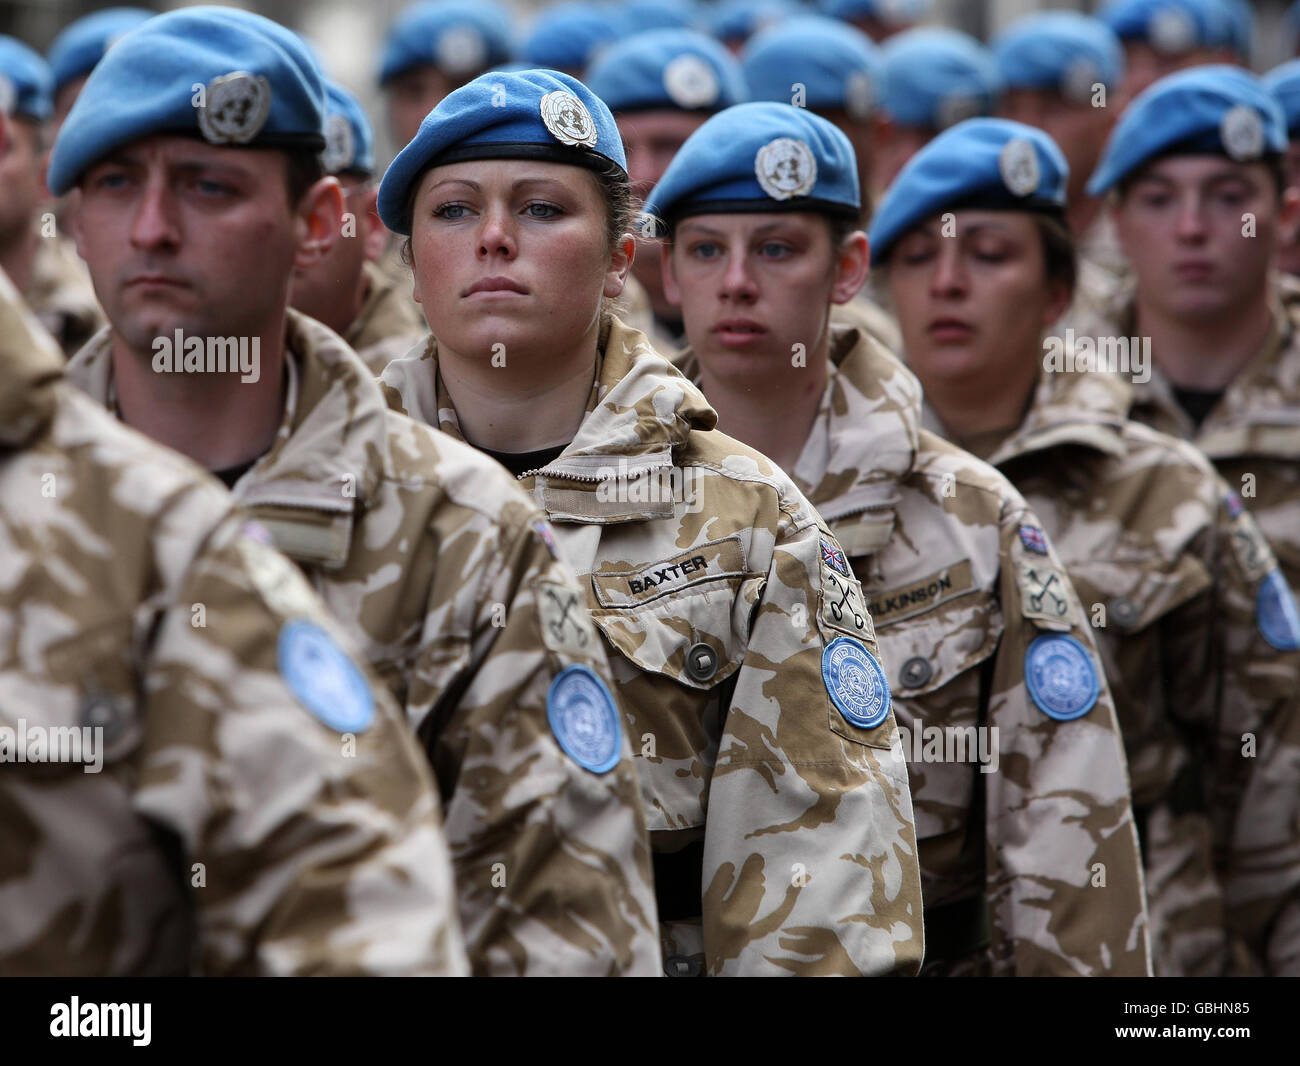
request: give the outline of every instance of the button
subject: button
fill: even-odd
[[[674,954],[666,957],[664,963],[664,971],[667,976],[674,977],[697,977],[701,975],[703,968],[699,960],[689,956]]]
[[[907,660],[902,667],[901,678],[902,688],[918,688],[924,686],[931,678],[933,674],[933,669],[929,661],[921,657],[912,657]]]
[[[1138,606],[1131,600],[1125,597],[1117,597],[1109,602],[1109,611],[1114,622],[1121,627],[1127,627],[1136,623],[1140,614]]]
[[[98,728],[102,730],[103,743],[108,744],[113,742],[121,735],[127,724],[127,709],[122,701],[101,692],[89,696],[81,711],[81,722],[83,727]]]
[[[685,667],[687,674],[694,680],[700,682],[706,682],[713,678],[718,668],[718,657],[714,650],[708,645],[703,643],[696,643],[690,647],[686,654]]]

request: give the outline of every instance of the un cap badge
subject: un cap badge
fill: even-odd
[[[806,142],[792,138],[782,137],[769,142],[760,148],[755,156],[755,172],[759,185],[768,196],[777,200],[785,200],[809,194],[816,183],[817,173],[816,159]]]
[[[561,89],[546,94],[540,101],[540,112],[542,120],[548,132],[563,144],[575,147],[595,147],[598,135],[594,123],[584,104],[572,93]]]
[[[719,81],[711,66],[702,57],[687,53],[678,56],[666,65],[663,72],[663,84],[666,92],[675,105],[684,110],[689,110],[708,107],[715,103],[720,93]]]
[[[1000,175],[1005,186],[1014,196],[1025,197],[1038,190],[1041,177],[1041,172],[1037,154],[1031,142],[1023,138],[1013,138],[1007,142],[1000,153],[998,162]]]
[[[203,105],[198,108],[198,123],[203,137],[212,144],[248,144],[261,132],[269,116],[271,104],[271,85],[265,77],[241,70],[211,80],[206,84]]]
[[[1224,114],[1220,124],[1220,138],[1225,150],[1231,158],[1237,161],[1249,161],[1257,159],[1263,154],[1265,143],[1263,124],[1259,114],[1250,105],[1238,104]]]
[[[859,70],[850,73],[845,84],[845,108],[851,118],[861,121],[869,117],[876,104],[875,88],[871,77],[867,72]]]
[[[1155,11],[1148,21],[1147,32],[1152,45],[1156,50],[1166,54],[1180,54],[1189,50],[1195,42],[1197,30],[1190,14],[1177,8],[1167,7]]]
[[[434,48],[435,65],[448,74],[463,75],[473,73],[483,68],[487,64],[488,47],[483,35],[473,26],[461,25],[447,28],[439,37]]]
[[[324,170],[330,174],[335,174],[347,168],[353,163],[355,154],[355,143],[351,124],[346,116],[340,113],[335,113],[327,116],[324,129],[326,145],[321,157]]]
[[[12,114],[17,103],[18,92],[13,81],[7,74],[0,73],[0,113],[7,115]]]

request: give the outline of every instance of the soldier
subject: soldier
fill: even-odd
[[[820,6],[827,15],[847,22],[879,43],[916,25],[927,17],[932,6],[930,0],[823,0]]]
[[[873,262],[882,269],[904,338],[907,357],[925,392],[929,425],[999,467],[1042,518],[1097,631],[1128,753],[1135,814],[1142,839],[1156,972],[1163,975],[1300,973],[1300,659],[1295,652],[1300,618],[1275,560],[1241,501],[1191,446],[1125,419],[1127,381],[1078,350],[1041,335],[1071,299],[1074,254],[1064,216],[1067,163],[1052,141],[1038,129],[1000,119],[980,119],[953,127],[911,160],[883,201],[870,231]]]
[[[836,327],[829,310],[859,289],[869,266],[865,236],[856,228],[860,198],[850,144],[833,126],[804,110],[757,102],[723,112],[692,136],[651,197],[652,209],[673,227],[664,287],[682,305],[693,363],[678,364],[701,383],[721,424],[778,459],[831,526],[867,596],[887,665],[899,721],[908,731],[925,907],[926,974],[1148,974],[1141,872],[1121,740],[1089,626],[1036,519],[1005,478],[921,428],[921,391],[911,374],[859,329]],[[803,156],[816,176],[790,196],[772,180],[771,162],[780,151]],[[1050,575],[1058,584],[1060,613],[1046,611],[1039,590]],[[942,762],[957,737],[970,739],[969,761]],[[936,736],[950,741],[937,756],[921,760]],[[1079,829],[1079,802],[1090,810],[1091,834]],[[1106,869],[1106,889],[1096,887],[1098,863]]]
[[[1300,189],[1300,60],[1292,60],[1275,68],[1262,78],[1262,82],[1282,108],[1287,125],[1288,143],[1284,158],[1286,182],[1292,189]],[[1277,268],[1293,276],[1300,275],[1300,225],[1280,232],[1277,254]]]
[[[429,754],[441,789],[470,958],[475,973],[647,973],[659,970],[648,851],[635,770],[606,684],[607,668],[570,573],[552,557],[548,527],[502,472],[468,447],[390,413],[369,370],[333,332],[287,307],[291,270],[311,266],[340,230],[341,200],[336,179],[322,176],[324,86],[312,56],[290,31],[239,10],[199,7],[160,16],[118,43],[92,73],[54,148],[49,179],[57,192],[80,187],[79,240],[111,322],[70,365],[75,381],[129,424],[199,461],[221,478],[309,578],[399,700]],[[193,107],[195,82],[204,87],[203,107]]]
[[[640,203],[654,186],[686,139],[712,114],[749,98],[739,63],[716,42],[694,31],[669,29],[638,33],[604,50],[591,67],[584,81],[614,114],[626,154],[632,193]],[[628,285],[624,288],[620,317],[630,326],[645,334],[655,349],[666,356],[680,346],[682,327],[678,311],[663,297],[657,241],[640,241]]]
[[[53,114],[51,140],[57,137],[58,131],[81,90],[89,74],[105,53],[120,37],[154,16],[156,12],[136,7],[115,7],[97,11],[71,22],[54,38],[47,55],[52,76]]]
[[[993,113],[1001,87],[996,63],[988,49],[974,38],[960,31],[939,27],[918,27],[892,37],[882,50],[879,108],[876,115],[873,142],[876,153],[871,176],[879,194],[893,179],[906,160],[944,128],[970,117]]]
[[[0,853],[5,857],[0,877],[0,975],[464,974],[468,969],[452,900],[451,872],[428,769],[391,699],[359,668],[323,607],[288,561],[250,535],[229,498],[194,466],[121,426],[61,379],[62,355],[22,308],[16,291],[0,270],[0,533],[7,575],[0,596]]]
[[[520,60],[530,67],[555,69],[579,78],[603,49],[613,43],[629,29],[614,7],[582,0],[567,0],[543,8],[534,19],[518,50]]]
[[[804,11],[802,6],[789,0],[721,0],[710,8],[708,32],[734,55],[738,55],[752,36]]]
[[[1300,581],[1300,440],[1294,412],[1300,401],[1300,342],[1296,332],[1297,301],[1287,296],[1272,271],[1276,249],[1300,222],[1300,193],[1287,188],[1281,158],[1287,147],[1285,119],[1277,103],[1255,77],[1234,67],[1214,66],[1185,71],[1161,81],[1131,105],[1117,125],[1088,188],[1093,195],[1110,195],[1119,241],[1134,270],[1134,286],[1122,292],[1104,318],[1074,323],[1075,334],[1149,351],[1150,379],[1132,384],[1128,416],[1171,435],[1190,440],[1211,459],[1228,484],[1245,499],[1271,545],[1292,588]],[[1279,645],[1291,644],[1290,624],[1283,612],[1272,632]]]
[[[339,240],[309,268],[294,271],[290,304],[338,333],[377,377],[389,361],[421,341],[427,331],[417,306],[412,302],[409,275],[403,285],[391,280],[376,264],[389,245],[389,234],[379,219],[375,206],[377,187],[374,178],[374,146],[371,126],[358,100],[337,83],[327,83],[324,171],[338,179],[344,198],[344,223]]]
[[[1122,42],[1125,55],[1124,99],[1131,100],[1154,82],[1172,73],[1198,65],[1233,61],[1241,32],[1234,23],[1234,16],[1222,0],[1110,0],[1096,15],[1109,26]]]
[[[648,809],[667,970],[671,974],[912,973],[922,959],[920,895],[906,770],[867,608],[832,535],[788,477],[764,456],[712,430],[717,418],[701,395],[636,333],[601,308],[622,290],[635,248],[625,156],[612,114],[582,83],[553,71],[488,75],[449,96],[387,170],[378,207],[389,229],[409,234],[416,285],[436,342],[390,364],[382,379],[391,403],[502,460],[549,512],[562,553],[582,575],[595,624],[613,652],[614,670],[651,801]]]
[[[50,198],[44,180],[46,154],[45,126],[52,109],[49,65],[37,54],[13,38],[0,36],[0,190],[0,264],[43,326],[54,335],[67,355],[71,355],[103,322],[83,265],[54,225],[53,216],[44,214]]]

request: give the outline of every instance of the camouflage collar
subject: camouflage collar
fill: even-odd
[[[56,386],[63,374],[63,358],[57,347],[33,319],[4,271],[0,269],[0,445],[8,447],[21,446],[29,441],[48,424],[54,413]]]
[[[426,325],[417,307],[375,263],[367,261],[362,268],[367,282],[367,293],[361,309],[346,332],[345,339],[349,346],[358,352],[396,336],[421,335],[427,332]]]
[[[609,315],[600,333],[596,371],[587,413],[572,441],[555,461],[540,470],[526,473],[519,479],[563,480],[568,490],[589,486],[593,492],[602,481],[631,479],[674,465],[674,451],[685,446],[692,431],[713,429],[717,416],[694,386],[654,350],[644,335]],[[456,414],[438,374],[436,338],[431,338],[390,364],[381,377],[390,406],[463,440]]]

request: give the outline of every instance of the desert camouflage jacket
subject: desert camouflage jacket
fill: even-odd
[[[787,476],[764,457],[713,430],[717,417],[695,388],[655,353],[642,334],[606,318],[587,415],[561,457],[521,477],[550,515],[563,554],[582,577],[593,619],[613,653],[614,673],[646,786],[668,972],[726,974],[914,974],[922,957],[921,905],[911,802],[902,752],[865,603],[833,537]],[[389,365],[383,378],[391,404],[456,436],[460,426],[438,372],[438,348],[432,343]]]
[[[363,268],[368,287],[367,295],[361,310],[343,338],[375,376],[379,376],[389,361],[404,354],[428,333],[427,325],[410,294],[410,277],[404,286],[389,276],[376,264],[367,262]]]
[[[77,254],[72,241],[61,234],[39,240],[30,283],[23,296],[40,323],[55,339],[67,357],[71,357],[104,323],[104,316],[97,301],[86,266]]]
[[[640,793],[626,738],[608,728],[598,738],[609,749],[581,764],[562,747],[548,714],[581,711],[574,692],[601,693],[609,667],[582,611],[572,573],[552,556],[545,519],[499,467],[472,449],[387,410],[378,386],[354,353],[316,321],[291,311],[288,320],[291,381],[283,424],[273,447],[235,484],[234,495],[301,567],[398,699],[429,754],[442,797],[468,951],[475,974],[595,974],[659,972],[654,903]],[[103,332],[72,361],[69,375],[102,403],[112,394],[108,331]],[[569,681],[552,700],[552,686],[572,667],[596,686]]]

